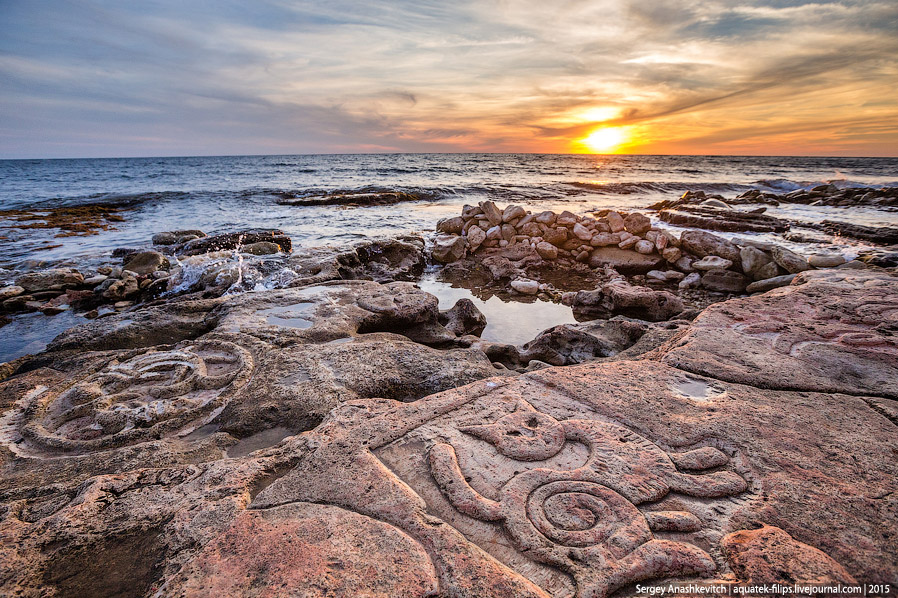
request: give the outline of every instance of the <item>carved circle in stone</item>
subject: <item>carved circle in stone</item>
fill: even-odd
[[[98,372],[59,393],[45,392],[33,397],[25,406],[20,418],[21,434],[30,444],[51,452],[74,453],[119,447],[157,439],[209,416],[224,406],[232,391],[247,382],[252,368],[252,357],[246,350],[233,343],[220,341],[201,341],[174,350],[146,352],[122,361],[114,360]]]
[[[573,547],[584,547],[604,543],[617,534],[638,538],[643,542],[651,538],[649,529],[641,512],[631,503],[619,494],[602,485],[588,481],[561,480],[548,483],[536,488],[527,498],[526,509],[528,517],[538,531],[555,544]]]

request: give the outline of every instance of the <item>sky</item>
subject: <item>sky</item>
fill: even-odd
[[[138,2],[70,0],[0,0],[0,158],[88,157],[381,152],[488,152],[898,156],[898,0],[811,2],[780,0],[732,2],[709,0],[479,0],[313,1],[145,0]]]

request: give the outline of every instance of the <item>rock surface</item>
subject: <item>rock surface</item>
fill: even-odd
[[[62,334],[46,352],[4,367],[0,395],[0,594],[32,598],[55,596],[311,596],[547,597],[633,595],[636,582],[701,581],[768,583],[898,583],[898,442],[898,392],[898,277],[880,271],[840,269],[799,273],[788,287],[712,305],[692,322],[639,323],[625,318],[552,328],[517,352],[534,372],[517,376],[494,364],[467,333],[480,321],[470,304],[439,313],[437,299],[406,282],[343,281],[209,299],[183,299],[99,318]],[[603,285],[594,298],[621,307],[645,302],[676,315],[670,293],[618,283]],[[614,361],[569,365],[593,357]]]
[[[850,270],[802,272],[789,286],[757,296],[729,301],[709,307],[693,323],[692,327],[665,350],[661,361],[688,371],[715,376],[720,379],[767,388],[862,394],[898,399],[898,336],[898,278],[889,274]]]

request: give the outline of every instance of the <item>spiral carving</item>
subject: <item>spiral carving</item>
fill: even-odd
[[[240,386],[248,379],[252,366],[252,358],[246,350],[232,343],[220,341],[205,341],[168,351],[148,351],[120,362],[114,361],[86,379],[57,393],[49,392],[35,398],[23,408],[21,434],[31,445],[49,451],[67,453],[112,448],[160,438],[210,414],[225,403],[228,391]]]
[[[615,492],[597,483],[585,481],[557,481],[540,486],[528,496],[526,506],[528,517],[540,533],[556,544],[573,547],[583,547],[606,543],[613,535],[641,518],[641,514],[631,503]]]

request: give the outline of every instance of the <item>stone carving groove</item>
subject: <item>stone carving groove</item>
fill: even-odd
[[[164,435],[175,432],[223,407],[231,391],[246,382],[252,369],[253,359],[246,350],[233,343],[221,341],[205,341],[166,351],[148,351],[121,361],[114,360],[98,372],[60,392],[47,391],[36,393],[26,401],[19,417],[19,432],[29,445],[50,453],[80,453],[123,446],[160,438]]]
[[[700,472],[727,464],[728,456],[711,446],[671,456],[654,444],[622,426],[594,420],[558,420],[537,411],[522,400],[516,411],[491,424],[465,427],[461,431],[492,444],[500,454],[514,460],[528,462],[545,460],[559,453],[568,440],[585,444],[590,454],[583,467],[562,471],[538,467],[515,475],[500,488],[496,501],[483,496],[466,482],[453,445],[437,441],[428,452],[428,463],[434,479],[447,500],[460,512],[479,520],[502,522],[517,549],[540,562],[560,568],[575,577],[579,598],[599,598],[636,581],[668,576],[709,575],[716,567],[708,553],[689,543],[653,538],[652,531],[697,531],[702,521],[686,511],[640,511],[636,505],[657,501],[672,492],[703,498],[719,498],[739,494],[749,487],[740,475],[725,470],[702,474],[684,473],[677,468]]]

